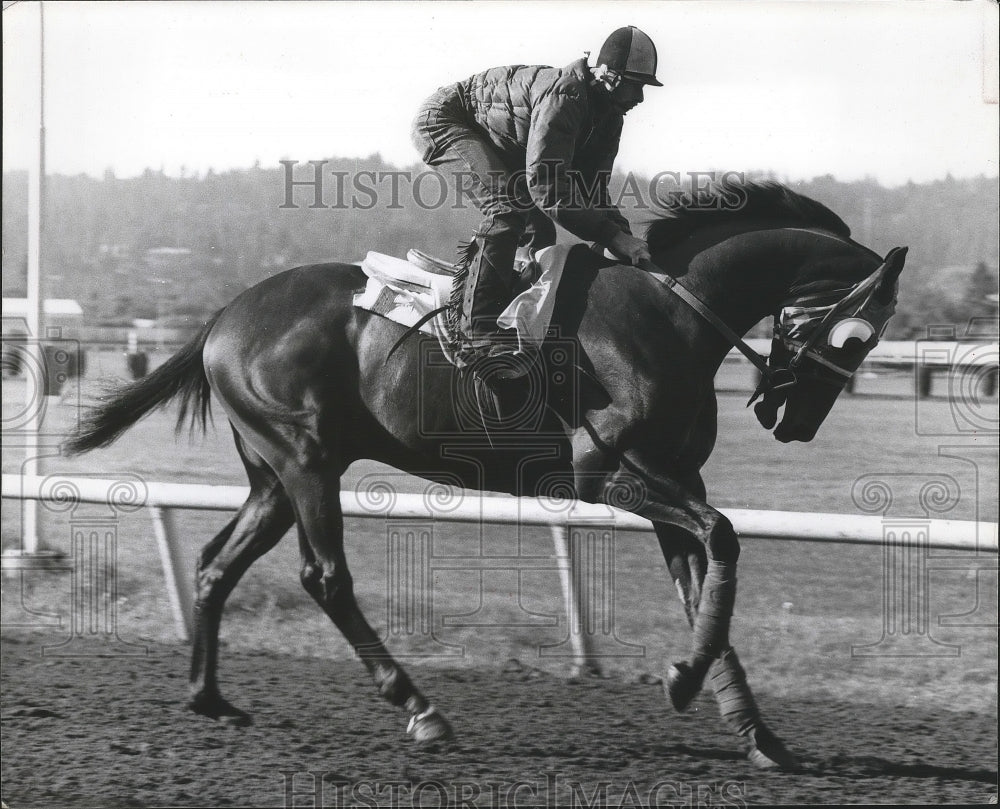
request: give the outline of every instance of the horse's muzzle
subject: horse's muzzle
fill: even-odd
[[[800,442],[809,442],[814,438],[818,431],[819,424],[813,426],[794,424],[789,424],[784,420],[774,429],[773,434],[776,440],[783,443]]]

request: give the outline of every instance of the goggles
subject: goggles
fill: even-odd
[[[623,79],[623,74],[611,69],[606,65],[601,64],[591,70],[596,81],[601,84],[610,92],[617,88]]]

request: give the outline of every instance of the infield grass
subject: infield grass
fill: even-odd
[[[926,606],[930,624],[906,657],[894,642],[874,647],[874,653],[860,657],[851,647],[876,643],[894,623],[886,607],[882,549],[875,547],[743,539],[738,598],[731,637],[765,705],[784,694],[826,694],[909,705],[930,700],[954,709],[997,710],[997,557],[978,563],[966,553],[930,552]],[[704,472],[711,504],[724,507],[861,514],[851,495],[857,481],[869,475],[887,481],[895,496],[888,518],[943,517],[997,521],[996,435],[965,430],[953,400],[897,398],[913,386],[906,377],[863,378],[863,395],[841,398],[816,440],[808,445],[780,445],[757,425],[741,394],[720,395],[719,443]],[[403,631],[391,635],[389,647],[405,664],[494,666],[512,658],[551,671],[568,671],[568,657],[539,656],[539,646],[557,644],[568,635],[556,571],[434,570],[429,616],[435,634]],[[606,669],[615,676],[661,675],[671,661],[686,658],[691,638],[673,587],[652,535],[621,532],[614,537],[614,579],[609,592],[615,638],[606,637]],[[252,567],[229,600],[221,634],[226,645],[236,648],[264,648],[296,655],[342,658],[354,653],[299,585],[295,531]],[[223,418],[205,438],[173,437],[174,411],[153,414],[109,449],[72,459],[44,458],[43,472],[111,477],[132,472],[148,480],[244,485],[246,481]],[[140,510],[117,521],[117,625],[120,638],[145,645],[151,653],[176,642],[149,516]],[[67,633],[71,583],[68,575],[30,573],[5,579],[3,593],[4,632],[30,633],[40,646],[58,643]],[[376,630],[387,631],[387,522],[347,519],[346,542],[360,604]],[[434,556],[552,555],[548,530],[506,526],[461,526],[438,522],[433,527]],[[190,575],[197,550],[228,521],[228,514],[179,511],[176,523],[190,561],[184,574]],[[82,506],[72,512],[41,511],[46,545],[67,551],[73,521],[103,515],[101,506]],[[345,489],[372,474],[404,491],[423,492],[428,484],[371,463],[358,463],[345,475]],[[926,514],[919,488],[935,479],[956,492],[946,512]],[[20,512],[16,501],[3,501],[3,548],[20,545]],[[55,435],[72,424],[77,411],[70,394],[68,403],[48,407],[45,427]],[[23,627],[22,600],[30,609],[62,615],[62,627]],[[83,395],[92,390],[94,376],[122,371],[120,354],[93,359]],[[5,424],[23,400],[23,380],[4,381]],[[24,452],[4,445],[3,472],[20,472]],[[222,651],[222,686],[239,682],[239,673],[228,668]],[[745,371],[723,371],[742,386]],[[696,705],[714,712],[703,696]]]

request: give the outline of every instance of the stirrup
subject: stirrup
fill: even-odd
[[[503,344],[494,344],[489,349],[487,353],[477,358],[471,366],[471,371],[489,384],[516,380],[527,376],[533,366],[536,356],[536,352],[529,352]]]
[[[487,357],[492,346],[491,341],[484,339],[471,339],[462,335],[454,352],[454,364],[461,372],[470,372]]]
[[[537,349],[524,350],[514,344],[508,335],[502,334],[487,338],[470,339],[465,338],[456,353],[456,365],[460,370],[471,373],[488,384],[510,381],[524,377],[529,373],[537,357]]]

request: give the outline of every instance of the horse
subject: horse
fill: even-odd
[[[708,504],[700,470],[712,451],[717,431],[716,371],[734,344],[749,353],[739,336],[770,315],[775,319],[770,358],[751,357],[762,371],[755,416],[780,442],[811,441],[855,369],[879,339],[893,310],[906,248],[894,248],[885,258],[851,239],[849,227],[827,207],[774,182],[719,186],[675,202],[668,214],[655,217],[645,232],[655,267],[636,268],[606,260],[584,246],[570,253],[554,309],[552,337],[543,344],[531,374],[505,400],[515,404],[500,424],[476,407],[466,376],[444,360],[437,340],[353,306],[351,297],[367,281],[360,267],[343,262],[293,268],[259,282],[216,313],[190,342],[148,376],[120,387],[87,412],[63,446],[68,455],[107,446],[145,415],[177,398],[181,405],[177,423],[205,428],[213,393],[225,412],[250,484],[249,496],[234,518],[205,546],[198,557],[189,707],[201,715],[240,725],[251,718],[221,696],[217,679],[220,621],[225,600],[246,570],[296,524],[301,558],[300,582],[355,649],[384,699],[409,713],[408,734],[419,743],[451,738],[452,727],[392,656],[357,606],[345,553],[339,479],[353,460],[371,459],[431,480],[521,496],[560,495],[623,508],[650,519],[694,638],[689,657],[669,667],[663,688],[676,710],[685,710],[708,679],[723,716],[756,766],[794,769],[797,760],[762,719],[729,636],[740,544],[730,520]]]

